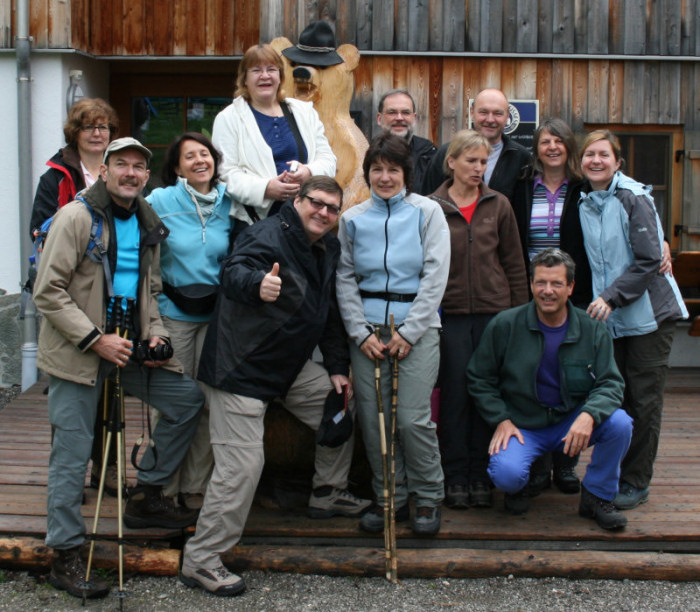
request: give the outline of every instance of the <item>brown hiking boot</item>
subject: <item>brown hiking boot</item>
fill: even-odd
[[[171,499],[163,495],[162,486],[140,484],[130,490],[129,499],[124,512],[124,524],[128,527],[137,529],[151,527],[158,527],[168,529],[181,529],[194,524],[197,519],[198,511],[180,507],[176,507]]]
[[[61,550],[55,550],[55,555],[52,561],[51,570],[49,577],[50,584],[58,589],[67,591],[70,595],[80,598],[97,598],[106,596],[110,589],[110,584],[91,571],[90,580],[85,582],[86,567],[80,554],[80,546],[69,549]]]

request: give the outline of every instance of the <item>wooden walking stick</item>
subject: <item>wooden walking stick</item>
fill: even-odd
[[[396,471],[395,452],[396,454],[397,418],[398,388],[399,364],[399,359],[397,354],[392,360],[392,386],[390,422],[390,479],[389,483],[390,531],[389,541],[390,547],[390,580],[394,583],[398,583],[397,570],[397,559],[395,519]],[[394,315],[390,314],[390,327],[392,338],[395,332]]]
[[[377,402],[380,444],[382,463],[383,487],[384,532],[385,564],[385,572],[387,580],[391,580],[391,551],[390,538],[391,524],[394,518],[391,513],[389,495],[389,471],[387,451],[386,430],[385,425],[383,403],[381,384],[381,361],[379,357],[375,357],[375,387]],[[375,334],[376,338],[381,341],[379,329],[375,329]]]

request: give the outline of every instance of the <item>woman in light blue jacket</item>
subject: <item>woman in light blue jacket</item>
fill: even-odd
[[[384,527],[382,508],[383,497],[382,470],[374,377],[374,359],[380,360],[385,415],[390,411],[390,360],[399,359],[399,375],[396,459],[396,521],[409,519],[409,494],[416,500],[412,528],[416,534],[433,535],[440,529],[440,505],[444,496],[442,471],[435,424],[431,422],[430,397],[438,373],[440,321],[438,311],[448,278],[450,255],[450,237],[444,214],[436,202],[408,192],[406,186],[412,184],[412,164],[409,146],[403,138],[386,132],[373,140],[364,159],[363,168],[366,181],[371,188],[371,198],[345,212],[340,219],[339,234],[341,253],[337,274],[337,293],[339,306],[350,341],[351,360],[358,411],[369,462],[373,472],[373,488],[378,501],[361,519],[359,527],[370,532],[381,532]],[[390,315],[394,316],[396,331],[391,334]]]
[[[648,500],[650,483],[659,440],[665,379],[676,321],[689,316],[671,272],[661,273],[663,234],[660,221],[648,188],[620,172],[622,161],[619,140],[608,130],[597,130],[588,135],[582,147],[582,169],[592,188],[590,193],[582,193],[579,211],[587,256],[591,267],[594,299],[586,311],[593,317],[605,322],[614,340],[615,358],[626,384],[623,407],[634,420],[633,439],[621,467],[620,490],[613,503],[620,509],[631,509]]]
[[[155,190],[146,198],[171,232],[162,246],[160,263],[164,290],[159,297],[160,312],[175,353],[185,368],[187,374],[196,379],[201,349],[218,290],[220,263],[230,251],[232,220],[229,214],[231,202],[223,183],[219,182],[218,167],[221,156],[208,138],[198,133],[191,132],[183,135],[172,144],[166,155],[162,175],[166,187]],[[191,509],[200,509],[213,464],[209,434],[208,407],[205,406],[195,437],[179,471],[165,490],[168,496],[178,495],[179,503]]]

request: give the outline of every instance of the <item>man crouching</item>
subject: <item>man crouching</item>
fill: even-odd
[[[573,458],[590,445],[597,446],[583,478],[579,515],[594,519],[603,529],[617,529],[626,526],[627,518],[612,505],[618,490],[620,465],[631,440],[632,420],[620,406],[623,398],[624,382],[615,364],[611,337],[607,330],[567,301],[574,287],[574,262],[568,254],[558,249],[548,248],[533,258],[530,265],[533,300],[528,304],[500,313],[490,322],[468,366],[469,390],[484,418],[496,429],[489,446],[490,458],[488,472],[495,486],[505,491],[505,508],[514,514],[523,514],[529,507],[527,488],[530,466],[537,457],[549,451],[562,451]]]

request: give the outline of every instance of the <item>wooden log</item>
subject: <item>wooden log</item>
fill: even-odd
[[[53,555],[52,549],[44,544],[42,540],[31,538],[0,537],[0,567],[11,569],[30,570],[30,571],[47,570],[50,566]],[[146,548],[133,545],[124,545],[124,572],[164,576],[177,576],[181,551],[175,549],[161,548]],[[114,570],[118,567],[118,546],[116,542],[100,540],[96,542],[93,558],[94,567]],[[86,559],[88,546],[83,546],[83,555]]]
[[[635,552],[572,551],[475,550],[474,549],[398,549],[398,562],[403,578],[472,578],[502,576],[530,577],[537,578],[548,577],[693,581],[700,575],[700,555]],[[277,547],[261,545],[236,546],[222,557],[223,562],[235,572],[250,570],[269,571],[284,571],[307,574],[378,576],[383,575],[384,565],[383,551],[378,548],[332,547]]]

